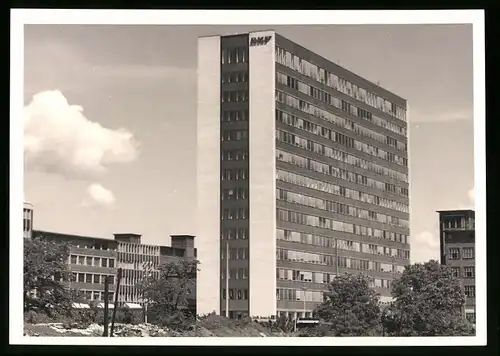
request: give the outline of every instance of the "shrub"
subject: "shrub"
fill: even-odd
[[[46,314],[44,313],[33,311],[29,311],[24,313],[24,321],[27,323],[33,324],[48,323],[54,322],[53,319]]]

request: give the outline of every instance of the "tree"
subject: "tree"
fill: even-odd
[[[33,311],[45,314],[51,316],[69,311],[71,307],[71,301],[70,292],[63,282],[68,280],[70,276],[66,263],[69,255],[69,245],[41,238],[28,239],[24,239],[24,312]]]
[[[465,295],[458,279],[452,276],[451,269],[432,260],[426,263],[406,266],[402,276],[393,282],[392,293],[394,301],[388,309],[387,317],[383,321],[385,328],[391,336],[447,336],[470,335],[474,333],[472,327],[465,319],[462,311],[465,301]]]
[[[342,276],[338,276],[333,280],[329,286],[329,292],[325,297],[323,303],[318,306],[313,313],[328,325],[332,334],[336,336],[368,336],[376,334],[380,324],[380,311],[378,294],[374,290],[370,288],[370,279],[363,274],[355,275],[346,274]]]
[[[138,285],[144,300],[147,300],[150,305],[150,309],[156,317],[156,322],[165,325],[182,327],[185,323],[194,319],[194,315],[189,315],[188,310],[188,298],[195,286],[198,260],[179,259],[179,260],[169,262],[159,267],[159,273],[148,273],[145,277]]]
[[[140,291],[141,299],[143,306],[143,320],[147,323],[148,306],[151,302],[151,298],[153,297],[155,288],[157,281],[156,273],[153,267],[153,264],[149,262],[145,262],[143,265],[143,269],[142,278],[136,284],[136,288]]]

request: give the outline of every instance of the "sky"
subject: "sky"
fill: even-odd
[[[407,99],[409,108],[410,143],[409,147],[411,248],[412,263],[438,259],[439,250],[437,210],[474,208],[473,98],[472,25],[346,25],[236,26],[58,25],[26,25],[24,49],[24,145],[25,158],[24,199],[34,205],[34,229],[108,238],[115,233],[129,232],[143,234],[143,243],[170,244],[170,234],[195,234],[196,194],[196,90],[197,36],[239,33],[272,28],[282,35]]]

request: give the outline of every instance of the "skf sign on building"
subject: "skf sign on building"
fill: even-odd
[[[265,45],[271,40],[272,36],[263,36],[259,37],[254,37],[250,39],[250,46],[261,46]]]

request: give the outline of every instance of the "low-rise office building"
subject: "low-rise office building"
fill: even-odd
[[[450,266],[455,277],[459,278],[466,297],[466,302],[464,308],[465,316],[473,323],[475,323],[475,226],[475,212],[472,210],[450,210],[448,211],[439,211],[440,227],[440,246],[441,264]]]
[[[159,273],[158,269],[161,265],[184,258],[194,259],[197,255],[194,246],[194,236],[187,235],[171,236],[172,246],[149,245],[141,243],[141,235],[128,233],[124,234],[115,234],[114,239],[110,239],[34,230],[33,237],[41,237],[63,242],[68,242],[70,246],[70,254],[68,258],[68,267],[72,274],[72,279],[68,284],[69,288],[76,290],[80,297],[88,301],[104,301],[104,285],[106,276],[110,276],[110,301],[114,301],[114,293],[116,289],[118,267],[122,269],[122,277],[118,291],[118,305],[131,304],[142,304],[141,294],[137,285],[147,272]],[[195,308],[196,303],[195,285],[187,301],[190,307]]]

